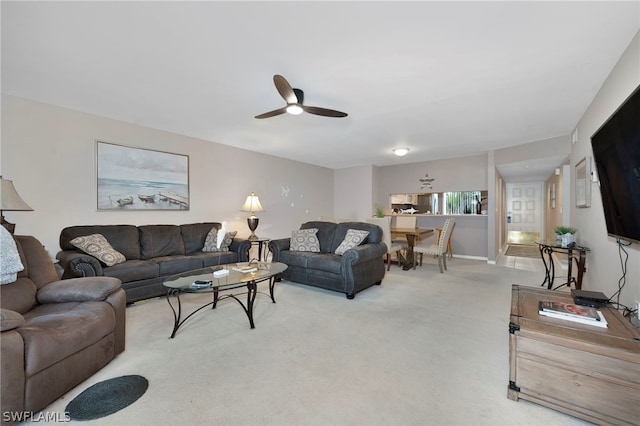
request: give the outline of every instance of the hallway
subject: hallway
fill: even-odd
[[[540,277],[541,283],[544,278],[545,268],[541,258],[539,257],[534,258],[530,257],[510,256],[505,255],[508,248],[508,243],[498,256],[496,260],[496,265],[522,270],[540,272]]]

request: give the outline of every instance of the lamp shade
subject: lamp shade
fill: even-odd
[[[0,210],[5,211],[33,211],[33,209],[20,197],[15,188],[12,181],[4,179],[0,177],[1,184],[0,203]]]
[[[261,204],[258,197],[253,193],[251,193],[251,195],[247,197],[247,198],[241,209],[243,211],[247,211],[252,213],[255,212],[260,212],[264,211],[264,209]]]

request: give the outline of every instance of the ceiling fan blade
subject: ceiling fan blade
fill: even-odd
[[[273,78],[276,88],[279,93],[288,104],[298,103],[298,99],[294,91],[291,86],[283,76],[275,74]]]
[[[317,115],[329,117],[334,117],[338,118],[345,117],[349,114],[342,112],[338,111],[319,107],[309,106],[301,106],[305,112]]]
[[[282,108],[278,109],[268,112],[255,116],[256,119],[261,119],[268,118],[286,113],[286,106]]]

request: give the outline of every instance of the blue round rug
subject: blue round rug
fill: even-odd
[[[68,404],[65,410],[68,414],[71,420],[91,420],[107,416],[116,412],[130,405],[142,396],[146,391],[148,387],[148,382],[146,378],[138,375],[127,375],[100,382],[93,385],[81,393]]]

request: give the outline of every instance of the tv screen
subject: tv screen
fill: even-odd
[[[599,178],[601,195],[608,234],[612,237],[635,242],[640,242],[640,85],[634,91],[608,120],[596,132],[591,139],[594,160]]]

